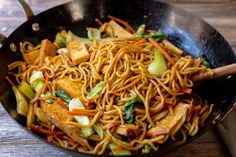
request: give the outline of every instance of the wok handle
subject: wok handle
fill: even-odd
[[[28,4],[25,0],[18,0],[18,1],[23,9],[26,16],[28,20],[29,19],[34,16],[34,14],[32,10]]]

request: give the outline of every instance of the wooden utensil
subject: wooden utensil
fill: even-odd
[[[200,81],[212,79],[219,78],[225,76],[232,75],[236,74],[236,63],[232,64],[224,66],[210,70],[204,73],[198,74],[200,75],[193,76],[192,80],[195,82],[199,82]]]

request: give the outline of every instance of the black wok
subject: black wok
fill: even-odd
[[[151,0],[79,0],[67,3],[56,7],[32,17],[13,32],[4,42],[0,50],[0,101],[10,115],[16,108],[15,98],[11,88],[4,78],[8,71],[7,65],[17,60],[23,59],[19,49],[19,41],[30,41],[36,44],[40,43],[42,39],[46,38],[53,40],[57,32],[63,29],[71,30],[76,34],[82,36],[86,36],[85,28],[95,26],[94,18],[106,19],[107,15],[111,15],[122,18],[127,21],[136,28],[141,24],[146,24],[148,28],[157,30],[160,29],[168,36],[169,40],[189,54],[196,57],[201,53],[205,54],[213,67],[218,67],[236,62],[236,57],[232,49],[224,38],[211,26],[199,18],[186,12],[159,1]],[[198,86],[195,91],[210,102],[216,104],[213,111],[205,126],[200,130],[196,136],[192,137],[188,137],[187,143],[188,143],[200,136],[210,128],[214,126],[221,121],[234,106],[236,98],[236,80],[235,76],[205,82]],[[148,155],[151,156],[157,156],[168,152],[183,145],[178,146],[170,142],[161,147],[159,151]],[[66,150],[55,146],[55,148],[60,149],[71,155],[88,156],[97,156]],[[23,128],[25,125],[25,118],[12,116]],[[40,136],[36,135],[39,138],[45,141]],[[11,51],[16,49],[16,52]]]

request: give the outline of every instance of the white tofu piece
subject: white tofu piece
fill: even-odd
[[[84,43],[79,39],[80,40],[76,40],[71,42],[67,45],[68,53],[69,51],[69,56],[71,59],[73,64],[76,65],[80,64],[82,62],[88,61],[90,56],[88,51]]]
[[[169,130],[169,134],[172,135],[172,131],[177,125],[181,125],[184,124],[189,106],[188,104],[180,103],[178,103],[173,109],[174,115],[173,115],[170,113],[168,113],[168,115],[158,122],[157,126],[154,127],[149,130],[147,134],[150,136],[154,136],[159,132],[163,132],[161,131],[167,129]]]
[[[110,22],[106,23],[102,26],[101,25],[100,31],[103,31],[101,32],[105,31],[107,35],[108,34],[111,37],[126,38],[132,38],[133,36],[133,35],[118,24],[115,21],[111,20]]]

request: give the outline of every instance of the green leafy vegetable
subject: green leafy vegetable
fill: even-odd
[[[18,114],[23,116],[27,116],[27,114],[29,110],[28,104],[26,100],[19,90],[14,86],[12,88],[16,98],[17,106],[17,112]]]
[[[142,100],[139,98],[135,98],[135,99],[129,102],[125,103],[124,108],[125,115],[124,116],[124,120],[128,123],[130,124],[133,123],[134,117],[134,104],[141,103],[142,103]]]
[[[155,49],[154,52],[154,59],[148,67],[148,71],[149,73],[157,76],[161,76],[167,69],[167,67],[165,59],[161,52],[159,50]]]
[[[143,155],[144,154],[147,154],[151,152],[152,150],[151,146],[147,144],[146,144],[142,150]]]
[[[148,38],[152,37],[153,38],[157,41],[159,41],[165,38],[166,36],[163,32],[159,31],[158,32],[152,33],[144,33],[143,35],[143,39],[144,37],[147,41],[148,39]]]
[[[102,90],[105,86],[107,82],[108,81],[103,81],[99,82],[89,93],[88,92],[87,99],[89,99],[93,97],[98,94],[98,93],[102,91]]]
[[[60,98],[65,102],[69,103],[72,99],[70,95],[64,91],[60,89],[57,89],[56,92],[56,96]]]
[[[211,65],[210,64],[208,60],[204,54],[202,52],[199,57],[201,62],[202,62],[205,67],[210,68]]]
[[[109,148],[111,149],[112,153],[114,156],[118,156],[131,155],[131,152],[129,150],[125,149],[120,149],[122,150],[118,149],[120,150],[115,150],[115,148],[119,147],[119,145],[113,142],[109,144]]]
[[[28,85],[29,84],[24,81],[23,80],[19,86],[20,93],[21,91],[25,96],[29,98],[29,100],[32,100],[34,97],[34,93],[30,86]]]

